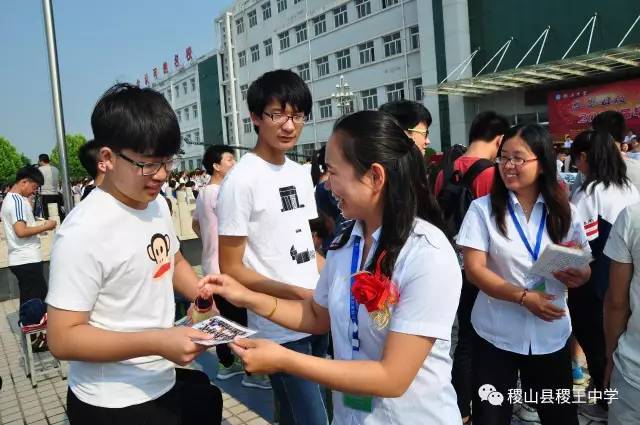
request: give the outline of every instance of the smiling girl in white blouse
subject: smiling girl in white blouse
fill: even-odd
[[[441,222],[439,211],[429,189],[422,155],[391,116],[375,111],[362,111],[338,121],[327,146],[326,159],[329,175],[327,186],[334,194],[345,217],[356,220],[332,245],[312,299],[299,301],[279,299],[250,291],[228,276],[208,276],[201,283],[234,304],[248,308],[274,322],[291,329],[314,334],[332,332],[335,360],[303,355],[266,340],[254,339],[237,340],[230,346],[242,359],[247,371],[262,373],[286,372],[314,381],[333,389],[334,424],[400,425],[407,424],[458,425],[461,420],[451,379],[450,334],[461,290],[461,275],[455,252],[446,237],[433,223]],[[296,423],[305,424],[304,418],[297,418]]]
[[[473,379],[475,389],[485,386],[473,399],[473,425],[510,424],[513,406],[525,400],[514,396],[519,372],[522,384],[522,394],[537,393],[538,403],[527,400],[538,412],[542,424],[578,425],[575,404],[558,403],[557,394],[572,389],[571,361],[568,345],[571,327],[566,304],[566,289],[584,284],[590,276],[589,267],[556,271],[554,279],[545,279],[530,273],[531,267],[548,244],[552,243],[569,245],[588,250],[588,243],[580,222],[573,213],[566,195],[558,183],[553,146],[547,131],[537,124],[511,129],[505,136],[497,159],[500,178],[495,179],[491,194],[472,202],[459,233],[457,243],[464,247],[464,260],[467,276],[480,290],[472,312],[472,324],[476,333],[473,356]],[[542,402],[541,396],[544,389],[553,394],[551,403]],[[505,400],[499,404],[500,397],[490,396],[492,392],[500,393]]]

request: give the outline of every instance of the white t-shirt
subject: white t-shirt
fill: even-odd
[[[252,153],[248,153],[232,168],[223,181],[218,198],[217,209],[219,235],[230,236],[247,236],[247,241],[243,259],[244,265],[271,279],[314,290],[317,283],[318,275],[314,246],[308,221],[317,216],[314,192],[310,174],[300,165],[287,158],[283,166],[269,163]],[[248,311],[248,326],[260,331],[260,336],[281,343],[302,339],[309,335],[290,331]]]
[[[544,321],[519,304],[491,297],[482,291],[479,292],[472,311],[471,322],[478,335],[500,349],[528,356],[530,350],[533,355],[554,353],[564,347],[571,332],[571,324],[566,301],[567,286],[555,279],[543,279],[530,273],[534,260],[521,239],[508,211],[505,212],[505,221],[508,237],[503,236],[499,231],[492,213],[491,199],[488,195],[472,202],[461,226],[457,241],[458,245],[480,250],[487,254],[487,267],[499,276],[514,285],[531,290],[544,281],[545,292],[556,297],[554,304],[568,312],[562,318],[549,322]],[[541,195],[537,199],[528,221],[514,193],[510,192],[509,197],[516,216],[533,250],[542,216],[544,201]],[[562,242],[574,242],[584,250],[591,252],[581,221],[572,207],[572,223],[568,233]],[[545,226],[541,239],[540,254],[544,251],[545,247],[552,242]]]
[[[219,267],[218,236],[218,219],[215,212],[220,186],[215,184],[205,186],[199,193],[199,195],[196,199],[196,207],[194,211],[193,218],[199,222],[201,237],[203,246],[201,263],[204,274],[216,274],[220,273]]]
[[[634,152],[629,154],[628,153],[628,157],[624,158],[625,163],[627,167],[627,176],[633,185],[640,191],[640,155]]]
[[[98,328],[120,332],[134,332],[172,327],[175,311],[173,285],[174,257],[179,247],[166,201],[159,196],[144,210],[131,209],[97,187],[89,197],[75,207],[66,218],[57,233],[52,250],[47,303],[62,310],[89,312],[89,324]],[[159,397],[171,389],[175,383],[175,372],[173,363],[159,356],[147,356],[116,362],[96,362],[70,361],[69,387],[81,401],[99,407],[118,408],[139,404]]]
[[[327,259],[314,294],[315,302],[329,310],[334,348],[334,357],[338,360],[381,360],[389,331],[435,338],[434,345],[407,391],[399,398],[373,398],[373,409],[371,413],[354,410],[344,405],[342,392],[333,391],[334,425],[362,425],[411,424],[449,425],[461,423],[456,394],[451,382],[452,359],[449,355],[451,331],[459,301],[462,279],[455,252],[442,232],[424,220],[416,219],[412,231],[397,257],[392,278],[399,291],[399,302],[390,308],[392,316],[389,326],[381,330],[374,325],[365,307],[359,306],[358,317],[359,351],[353,351],[351,338],[353,329],[350,313],[351,267],[353,245],[357,235],[363,240],[362,225],[356,222],[349,240],[343,247],[328,252]],[[365,263],[370,264],[377,247],[381,231],[379,228],[373,235],[374,240]],[[364,243],[360,243],[359,260],[362,256]]]
[[[6,196],[2,203],[1,216],[8,247],[8,262],[10,266],[16,266],[25,264],[41,262],[42,258],[40,247],[40,238],[36,235],[24,238],[17,237],[13,226],[19,221],[23,221],[28,226],[35,226],[35,221],[32,209],[28,199],[17,193],[9,192]]]
[[[613,357],[614,363],[626,381],[640,391],[640,314],[638,310],[640,306],[640,203],[626,208],[620,213],[610,233],[603,253],[611,259],[620,263],[633,264],[633,273],[629,290],[629,299],[631,312],[626,328],[618,341],[618,345]],[[616,281],[609,284],[615,285]]]
[[[44,180],[44,184],[41,186],[40,191],[42,195],[55,195],[59,193],[59,173],[57,167],[47,164],[39,167],[40,172],[43,174]]]

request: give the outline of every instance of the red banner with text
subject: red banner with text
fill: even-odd
[[[590,128],[592,120],[598,113],[609,110],[615,110],[621,112],[626,118],[628,128],[633,130],[637,134],[640,129],[640,79],[612,83],[596,86],[592,86],[556,91],[549,91],[548,96],[548,107],[549,129],[554,141],[563,140],[567,133],[573,139],[577,134],[586,129]]]

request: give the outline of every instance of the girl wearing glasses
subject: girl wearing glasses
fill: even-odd
[[[604,295],[609,285],[609,258],[602,253],[612,227],[619,213],[626,207],[640,201],[640,196],[635,186],[627,179],[625,162],[612,137],[608,132],[589,130],[578,134],[571,147],[571,157],[575,159],[575,165],[584,177],[583,182],[571,199],[576,207],[588,239],[594,258],[591,266],[592,274],[590,280],[582,287],[570,290],[568,302],[575,336],[585,352],[591,379],[591,384],[595,390],[604,391],[604,374],[606,362],[603,322],[603,305]],[[580,413],[593,420],[601,420],[607,417],[606,406],[602,403],[581,407]]]
[[[477,199],[471,204],[460,230],[457,242],[464,250],[464,264],[467,278],[480,289],[472,311],[471,321],[474,329],[473,376],[474,388],[473,423],[477,425],[510,424],[513,407],[526,402],[537,409],[542,424],[578,424],[575,405],[558,402],[558,394],[570,400],[570,394],[563,393],[572,389],[571,361],[568,343],[571,327],[565,299],[566,288],[583,285],[591,275],[588,267],[558,271],[551,280],[529,273],[532,266],[547,245],[552,243],[569,245],[588,250],[589,246],[580,222],[575,216],[566,194],[557,181],[554,149],[549,134],[540,125],[528,125],[511,129],[506,133],[497,158],[499,177],[495,179],[490,195]],[[521,391],[517,387],[518,373],[522,384]]]

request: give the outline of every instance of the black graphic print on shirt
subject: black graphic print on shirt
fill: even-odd
[[[297,264],[300,264],[308,262],[315,258],[315,251],[311,250],[306,250],[302,252],[297,252],[294,245],[292,245],[290,251],[290,253],[292,260],[296,261]]]
[[[300,204],[295,186],[290,186],[279,188],[279,192],[281,200],[282,206],[281,212],[284,212],[300,208],[304,208],[304,205]]]

